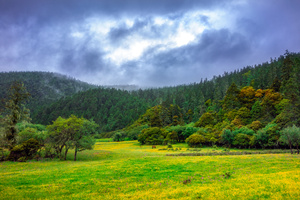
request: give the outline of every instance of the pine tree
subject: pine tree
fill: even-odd
[[[29,111],[24,105],[30,96],[30,95],[27,91],[23,83],[19,82],[15,82],[11,85],[7,99],[4,100],[5,104],[5,109],[3,114],[4,118],[3,122],[5,127],[5,135],[4,140],[5,138],[7,146],[10,150],[11,149],[16,145],[16,138],[18,131],[16,126],[19,122],[23,120],[28,121],[30,120],[29,115]]]

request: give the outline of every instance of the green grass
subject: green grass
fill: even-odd
[[[101,139],[96,139],[97,142],[111,142],[114,140],[111,138],[105,138]]]
[[[74,162],[72,152],[68,156],[68,161],[53,160],[49,161],[32,161],[24,163],[12,162],[0,162],[0,199],[298,199],[300,194],[299,186],[300,172],[300,156],[288,154],[241,155],[227,156],[187,156],[181,157],[165,156],[171,152],[158,150],[165,147],[158,145],[156,149],[152,149],[152,146],[140,146],[137,141],[123,142],[110,142],[98,141],[94,150],[79,152],[78,161]],[[185,144],[173,145],[173,148],[179,148],[183,149],[174,153],[189,152]],[[211,151],[214,148],[203,148],[200,152]]]

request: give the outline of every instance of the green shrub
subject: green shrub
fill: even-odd
[[[40,131],[35,128],[29,127],[28,127],[19,132],[17,139],[18,140],[18,144],[21,144],[28,140],[32,138],[38,141],[41,146],[43,146],[48,136],[48,133],[45,131]]]
[[[204,136],[196,134],[194,134],[192,135],[186,139],[186,141],[190,148],[191,147],[198,147],[202,146],[203,142],[204,144],[206,140],[205,140]]]
[[[250,136],[246,134],[240,133],[235,136],[235,140],[233,141],[233,145],[240,147],[245,147],[249,146],[250,138]]]
[[[166,129],[161,129],[157,127],[150,127],[152,128],[148,128],[141,131],[143,132],[138,136],[138,141],[142,144],[158,145],[163,144],[164,140],[165,140],[167,135],[168,135],[168,131],[164,130]]]
[[[28,140],[19,145],[15,146],[11,151],[8,157],[8,160],[14,161],[18,161],[19,159],[24,160],[24,158],[21,159],[21,157],[25,157],[27,161],[27,159],[32,159],[36,154],[40,148],[40,145],[38,141],[32,138]]]
[[[28,159],[24,156],[22,157],[21,157],[16,161],[21,162],[26,162],[27,160]]]

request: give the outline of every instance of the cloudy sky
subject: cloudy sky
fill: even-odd
[[[286,49],[293,52],[300,52],[300,0],[294,0],[125,0],[0,0],[0,71],[46,71],[62,73],[87,82],[101,85],[124,84],[134,84],[142,86],[166,86],[199,82],[201,78],[208,78],[246,66],[265,62],[284,53]]]

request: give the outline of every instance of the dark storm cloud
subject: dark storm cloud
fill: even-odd
[[[282,1],[250,1],[249,5],[245,8],[241,9],[239,13],[238,12],[239,17],[237,19],[237,29],[241,32],[247,37],[249,41],[255,42],[258,48],[256,50],[275,55],[277,54],[283,53],[285,49],[289,49],[293,51],[299,51],[300,37],[298,37],[300,30],[300,24],[298,19],[300,18],[300,12],[297,11],[300,6],[300,1],[296,0],[290,0],[286,1],[280,0]]]
[[[233,1],[189,0],[55,0],[0,0],[0,71],[23,71],[27,70],[52,71],[64,73],[82,80],[99,84],[130,84],[153,85],[157,86],[196,82],[202,78],[206,78],[249,65],[258,64],[284,53],[286,49],[298,52],[300,47],[300,26],[298,9],[300,5],[300,1],[296,0]],[[185,31],[196,37],[185,43],[186,35],[179,37],[179,31]],[[203,32],[193,32],[199,25],[204,27]],[[158,16],[169,23],[156,23]],[[144,42],[148,47],[139,47]],[[132,56],[133,53],[142,56]],[[196,15],[189,14],[197,11]],[[130,45],[136,45],[135,49]]]
[[[156,67],[144,78],[146,83],[153,81],[154,83],[175,85],[180,79],[181,83],[189,83],[198,81],[202,78],[208,77],[210,78],[214,76],[221,66],[232,67],[233,70],[235,66],[228,66],[231,62],[240,63],[252,50],[252,45],[246,38],[238,33],[232,33],[226,29],[219,30],[212,30],[206,31],[201,35],[196,43],[169,50],[165,52],[155,52],[156,47],[146,52],[145,59],[140,65],[150,63]],[[227,70],[225,70],[219,72],[222,73]],[[178,80],[174,79],[175,76]]]
[[[94,73],[95,71],[99,72],[103,72],[107,73],[107,64],[103,61],[102,57],[102,53],[97,50],[85,50],[83,51],[66,51],[61,53],[61,59],[60,70],[65,73],[70,73],[78,76],[79,75],[89,74],[90,75]]]
[[[119,40],[123,39],[130,35],[134,33],[139,32],[146,26],[149,25],[150,21],[150,19],[146,19],[140,20],[142,19],[137,19],[134,23],[132,27],[129,27],[124,23],[119,26],[114,28],[110,30],[109,37],[110,35],[110,40],[113,42],[119,42]]]
[[[222,7],[230,3],[232,1],[212,0],[189,0],[185,1],[179,0],[114,0],[105,1],[93,0],[78,1],[70,0],[28,0],[24,1],[16,0],[0,0],[0,13],[5,16],[9,16],[9,18],[21,20],[21,18],[28,16],[30,17],[35,16],[45,20],[48,19],[63,19],[68,16],[76,17],[77,16],[81,16],[88,13],[116,15],[125,13],[134,14],[156,14],[171,13],[199,8],[202,9],[208,9],[215,6]]]

